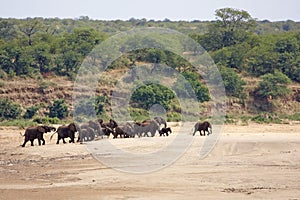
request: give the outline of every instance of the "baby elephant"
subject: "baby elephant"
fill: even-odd
[[[168,128],[163,128],[160,130],[159,131],[160,136],[163,136],[161,135],[165,136],[165,133],[167,137],[169,134],[170,133],[172,133],[172,131],[170,127],[166,127]]]
[[[202,130],[204,134],[205,137],[205,132],[209,133],[206,135],[212,134],[212,128],[211,124],[207,121],[202,122],[204,123],[198,122],[196,123],[194,127],[194,130],[193,137],[197,131],[199,131],[201,136],[203,136],[202,134]]]

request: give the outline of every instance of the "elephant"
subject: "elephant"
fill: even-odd
[[[158,131],[159,131],[159,127],[160,128],[158,123],[156,122],[158,121],[152,120],[145,120],[141,123],[135,123],[135,131],[140,137],[143,132],[145,134],[143,135],[149,137],[148,133],[150,132],[151,133],[151,137],[154,137],[157,130]]]
[[[166,127],[168,128],[163,128],[160,130],[159,131],[160,136],[163,136],[161,135],[165,136],[165,133],[167,137],[169,134],[170,133],[172,133],[172,131],[170,127]]]
[[[114,138],[117,138],[119,134],[122,139],[122,137],[125,138],[134,138],[135,136],[133,125],[129,123],[127,123],[123,125],[118,125],[115,129],[114,134]]]
[[[94,140],[95,136],[94,129],[90,128],[91,127],[83,128],[81,126],[78,132],[79,132],[78,140],[76,141],[82,143],[84,141],[90,141]]]
[[[116,121],[111,119],[110,120],[109,122],[104,123],[102,119],[98,119],[98,121],[101,127],[103,128],[108,127],[112,129],[116,128],[118,125]]]
[[[159,125],[163,124],[165,129],[166,127],[167,129],[167,124],[166,120],[161,117],[154,117],[154,119]]]
[[[204,133],[204,135],[205,137],[205,131],[209,132],[208,133],[207,135],[212,134],[212,128],[211,124],[207,121],[202,122],[204,123],[198,122],[194,125],[194,128],[193,137],[198,130],[200,132],[200,136],[203,136],[202,133],[202,129]]]
[[[25,147],[26,143],[29,141],[31,142],[31,146],[34,146],[33,141],[34,143],[34,139],[38,139],[38,144],[41,145],[41,141],[43,142],[42,145],[45,145],[45,141],[43,137],[43,134],[48,132],[55,131],[56,131],[56,128],[48,126],[42,125],[43,126],[39,126],[31,127],[27,128],[24,135],[25,136],[24,143],[23,142],[22,147]]]
[[[77,132],[77,129],[75,124],[73,123],[68,124],[70,125],[64,125],[59,127],[55,133],[51,135],[50,140],[51,140],[54,134],[57,133],[58,135],[57,141],[56,144],[59,144],[60,139],[64,140],[63,141],[63,143],[66,143],[64,139],[65,138],[69,137],[70,139],[69,143],[76,143],[74,142],[75,136],[75,132]]]
[[[141,137],[143,132],[143,130],[142,123],[140,122],[134,122],[133,126],[134,134],[138,136],[139,137]]]
[[[102,133],[100,125],[98,122],[90,121],[89,122],[81,124],[78,126],[78,130],[79,134],[77,142],[83,142],[83,140],[88,141],[94,140],[96,135],[98,136]]]
[[[102,135],[102,131],[101,128],[102,130],[100,123],[99,125],[98,121],[89,121],[88,123],[89,127],[93,129],[95,134],[95,135],[100,136]]]
[[[154,119],[158,124],[159,126],[164,125],[164,129],[165,128],[167,127],[167,123],[166,120],[161,117],[154,117]],[[147,119],[143,121],[141,122],[143,123],[153,121],[151,119]]]
[[[101,134],[100,134],[103,138],[104,135],[108,137],[109,139],[110,134],[114,134],[114,130],[109,127],[104,127],[106,128],[101,128]]]

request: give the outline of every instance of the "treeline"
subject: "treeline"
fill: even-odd
[[[26,76],[30,76],[34,77],[38,74],[53,73],[64,76],[68,76],[73,79],[83,59],[94,47],[111,35],[120,31],[129,30],[135,27],[162,27],[175,29],[190,35],[194,39],[200,43],[211,55],[216,64],[255,76],[281,71],[294,81],[300,82],[299,64],[300,28],[299,23],[291,21],[281,22],[271,22],[267,21],[257,22],[247,12],[229,8],[216,10],[217,21],[208,22],[195,21],[191,22],[173,22],[167,19],[163,21],[157,21],[142,19],[141,20],[132,18],[127,21],[116,20],[112,21],[91,20],[87,17],[83,16],[76,19],[57,19],[29,18],[21,20],[19,19],[0,19],[0,77]],[[172,60],[168,54],[164,52],[138,52],[141,54],[129,58],[127,62],[114,63],[115,67],[126,64],[129,65],[135,62],[143,59],[148,62],[163,62],[164,60]],[[177,59],[173,65],[179,65],[183,62]]]

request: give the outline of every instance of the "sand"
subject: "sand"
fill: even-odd
[[[191,145],[172,163],[167,164],[153,161],[149,164],[145,162],[132,162],[121,156],[117,156],[105,147],[108,143],[130,154],[145,155],[145,159],[151,153],[159,156],[162,160],[167,157],[164,153],[160,153],[160,149],[169,144],[179,135],[179,125],[173,122],[172,126],[174,133],[167,137],[140,138],[126,139],[101,139],[95,143],[102,153],[99,158],[89,150],[95,146],[88,144],[55,144],[55,140],[49,141],[50,134],[45,134],[46,146],[38,146],[36,140],[34,148],[28,143],[25,148],[21,147],[23,140],[19,133],[25,131],[14,127],[1,127],[0,134],[0,199],[41,199],[45,200],[60,199],[192,199],[282,199],[293,200],[300,199],[300,124],[268,125],[250,124],[246,126],[232,125],[224,125],[221,129],[217,144],[211,150],[206,157],[200,159],[199,152],[207,137],[202,137],[198,134],[194,136]],[[113,161],[114,166],[101,162],[101,157]],[[180,128],[182,132],[190,134],[191,128]],[[153,172],[143,172],[137,170],[154,168]],[[170,157],[179,152],[175,150],[169,152]],[[131,170],[136,170],[141,173],[135,173]]]

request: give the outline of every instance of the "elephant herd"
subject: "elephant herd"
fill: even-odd
[[[167,122],[161,117],[156,117],[153,119],[148,119],[141,122],[129,122],[118,124],[115,120],[111,119],[107,122],[105,122],[101,119],[99,119],[85,123],[78,124],[72,123],[68,125],[64,125],[60,126],[56,129],[55,127],[43,125],[39,126],[31,127],[27,128],[24,135],[24,142],[21,147],[25,147],[26,143],[30,141],[32,147],[35,139],[37,139],[39,145],[45,145],[45,141],[43,137],[43,133],[53,132],[50,138],[50,142],[53,136],[57,133],[57,139],[56,144],[60,144],[59,143],[61,139],[66,144],[65,138],[70,138],[69,143],[75,143],[75,134],[78,133],[77,142],[90,141],[94,140],[97,137],[103,138],[104,136],[109,137],[112,135],[114,139],[119,137],[122,138],[147,137],[154,137],[157,131],[160,136],[168,136],[172,131],[170,127],[167,127]],[[199,130],[201,137],[203,131],[205,137],[205,132],[209,132],[207,135],[211,134],[212,127],[209,122],[206,121],[202,123],[197,122],[194,127],[194,131],[193,136]]]

